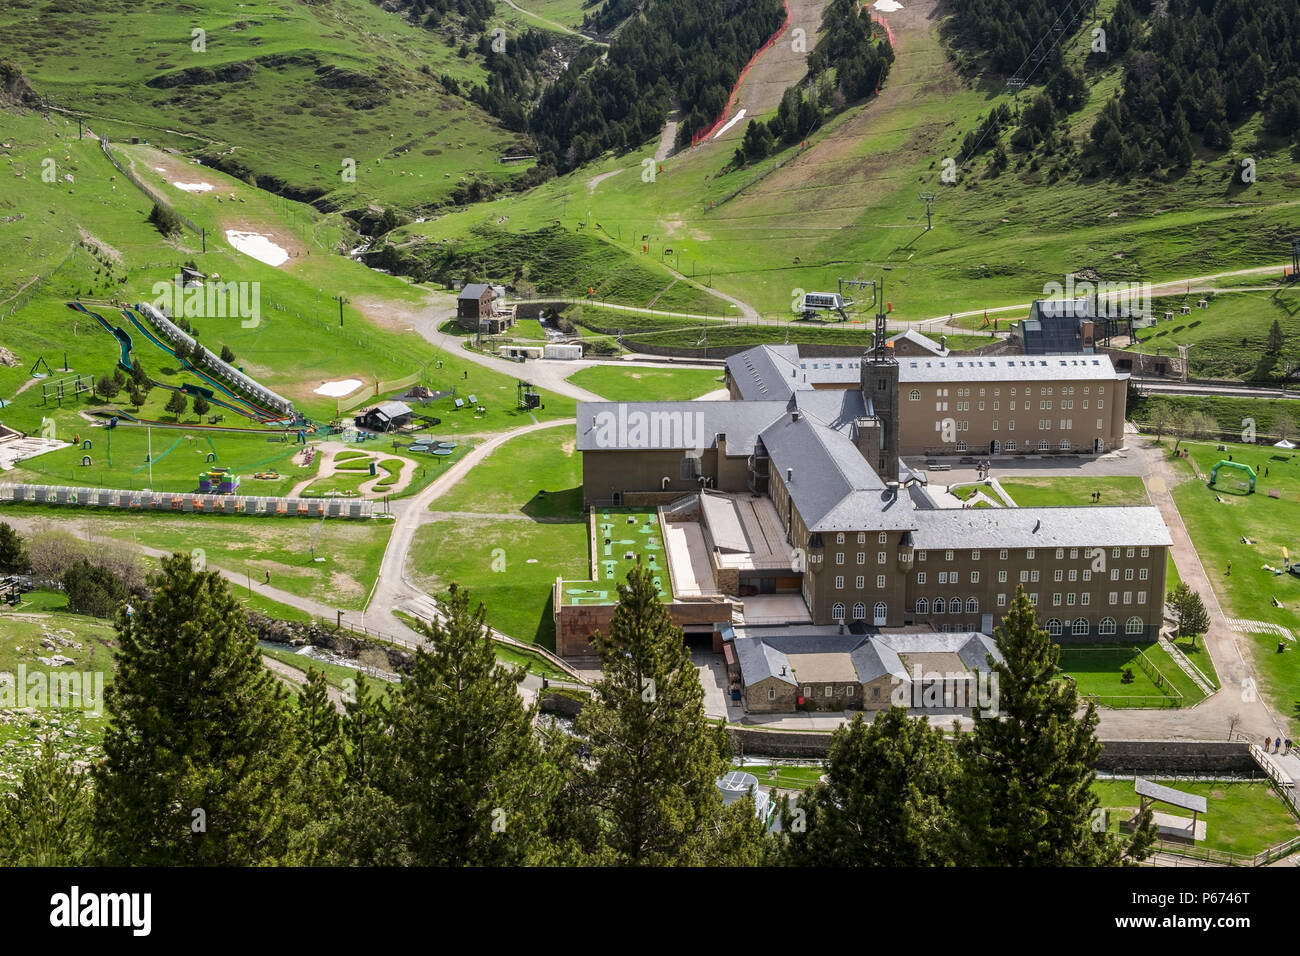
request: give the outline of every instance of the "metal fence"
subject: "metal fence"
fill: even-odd
[[[120,162],[111,150],[107,137],[100,137],[100,143],[102,150],[111,163],[134,185],[156,203],[170,211],[188,228],[196,234],[202,235],[203,230],[189,218],[179,212],[165,197],[143,181],[127,166]]]

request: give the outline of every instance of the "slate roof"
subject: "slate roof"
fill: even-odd
[[[577,450],[584,451],[631,449],[682,449],[716,447],[718,434],[726,435],[728,456],[748,455],[753,452],[755,440],[761,431],[778,417],[786,413],[786,402],[697,401],[620,403],[606,402],[579,402],[577,408]],[[632,426],[638,421],[646,423],[644,443],[640,443]],[[603,443],[612,435],[617,444]],[[680,421],[680,427],[664,427]]]
[[[959,509],[919,510],[914,513],[915,529],[914,536],[915,548],[945,550],[958,546],[964,549],[1076,547],[1171,546],[1172,540],[1158,509],[1148,506],[1074,507],[1053,507],[1006,509]]]
[[[484,292],[491,289],[490,284],[480,283],[472,283],[464,286],[458,296],[458,299],[465,300],[480,300]]]
[[[389,401],[378,404],[370,411],[376,415],[390,421],[405,415],[412,415],[412,409],[404,403],[397,401]]]
[[[1115,381],[1120,379],[1109,357],[1088,354],[1024,356],[958,357],[962,353],[951,353],[947,358],[899,357],[900,383],[980,381],[991,382],[1030,382],[1091,379],[1101,381]]]
[[[901,340],[909,341],[939,356],[947,356],[951,350],[945,347],[938,342],[912,329],[908,329],[887,339],[887,343],[896,343]]]

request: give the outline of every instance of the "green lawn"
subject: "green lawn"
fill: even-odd
[[[651,570],[662,601],[671,602],[673,598],[670,579],[666,565],[666,552],[657,510],[644,508],[618,508],[610,507],[594,512],[590,519],[595,525],[597,579],[593,582],[585,572],[580,578],[565,578],[563,599],[566,604],[576,605],[617,603],[617,587],[625,581],[632,568],[640,564]]]
[[[1188,793],[1205,797],[1207,801],[1207,812],[1199,818],[1206,822],[1206,840],[1195,846],[1248,855],[1255,854],[1300,835],[1300,825],[1267,781],[1156,781]],[[1101,806],[1111,811],[1138,807],[1139,801],[1130,780],[1096,780],[1093,785]],[[1191,812],[1157,804],[1155,809],[1191,819]],[[1110,825],[1116,826],[1120,817],[1127,817],[1132,814],[1111,812]]]
[[[733,766],[732,770],[738,770],[756,775],[762,787],[792,790],[801,790],[816,785],[825,772],[825,768],[820,766],[811,767],[780,765],[747,765],[743,766]]]
[[[1174,696],[1172,692],[1164,692],[1140,666],[1140,652],[1145,651],[1149,659],[1166,681],[1166,691],[1170,684],[1184,695],[1184,705],[1196,702],[1202,696],[1198,691],[1190,701],[1180,684],[1191,686],[1191,682],[1156,645],[1145,644],[1119,645],[1061,645],[1059,664],[1063,672],[1074,679],[1080,695],[1097,695],[1104,706],[1160,706],[1160,700],[1168,700]],[[1123,672],[1131,668],[1133,679],[1131,683],[1123,683]],[[1181,681],[1174,679],[1175,670]]]
[[[1173,489],[1173,496],[1226,616],[1260,621],[1284,627],[1300,639],[1300,579],[1288,574],[1276,575],[1263,566],[1282,567],[1286,548],[1294,561],[1300,555],[1300,460],[1294,453],[1257,445],[1228,444],[1223,452],[1213,442],[1182,442],[1204,475],[1208,475],[1216,462],[1229,456],[1262,469],[1255,494],[1242,494],[1236,487],[1236,475],[1221,480],[1215,489],[1193,476],[1188,460],[1179,460],[1178,467],[1187,478]],[[1258,686],[1290,720],[1290,735],[1300,735],[1300,648],[1290,641],[1284,654],[1275,652],[1279,639],[1274,633],[1239,634],[1237,639],[1248,646],[1247,660],[1254,659]],[[1271,489],[1279,491],[1279,499],[1268,497]],[[1264,466],[1270,471],[1268,477],[1261,477]],[[1283,604],[1280,608],[1273,604],[1274,597]]]
[[[571,383],[594,392],[611,401],[630,402],[636,401],[689,400],[724,387],[721,369],[623,368],[605,365],[586,368],[569,377]]]
[[[525,520],[447,520],[435,520],[417,530],[411,551],[410,567],[418,583],[430,593],[444,592],[453,582],[469,589],[472,601],[485,604],[488,624],[517,639],[538,644],[554,651],[555,637],[551,605],[551,588],[557,576],[581,580],[588,575],[587,523],[580,521],[568,523],[542,523]]]
[[[582,519],[582,457],[576,450],[576,442],[572,426],[558,426],[511,439],[478,464],[458,485],[429,505],[433,511],[461,511],[499,514],[520,512],[534,518],[553,518]]]
[[[1019,507],[1074,506],[1097,504],[1109,506],[1122,505],[1148,505],[1150,501],[1141,478],[1134,476],[1087,477],[1078,476],[1018,478],[1009,480],[999,479],[1004,490]],[[1094,491],[1101,491],[1100,502],[1093,502],[1090,497]]]

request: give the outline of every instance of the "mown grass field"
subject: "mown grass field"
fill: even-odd
[[[1019,507],[1078,506],[1097,504],[1108,506],[1123,505],[1149,505],[1150,501],[1141,478],[1134,476],[1063,476],[1059,477],[1033,477],[999,480],[1002,487]],[[1101,492],[1100,502],[1092,502],[1092,492]]]
[[[533,518],[561,518],[582,521],[582,459],[571,427],[558,426],[511,439],[478,464],[470,474],[453,488],[430,504],[431,510],[442,512],[464,511],[491,514],[521,513]]]
[[[621,368],[614,366],[597,366],[580,370],[567,380],[613,401],[625,402],[693,399],[725,387],[722,379],[723,369]]]
[[[485,604],[488,624],[515,638],[555,650],[555,636],[550,589],[558,575],[570,580],[586,578],[589,573],[586,523],[580,520],[566,523],[544,523],[521,520],[443,519],[424,525],[416,532],[408,563],[417,582],[429,593],[442,593],[454,582],[469,589],[472,601]]]
[[[1061,645],[1059,665],[1066,674],[1074,679],[1080,695],[1097,695],[1104,706],[1142,706],[1136,701],[1126,701],[1122,698],[1151,698],[1174,697],[1173,690],[1182,695],[1181,707],[1191,706],[1206,696],[1155,641],[1133,644]],[[1158,684],[1140,665],[1140,655],[1144,653],[1158,673],[1163,684]],[[1132,670],[1133,682],[1123,683],[1123,675],[1128,668]]]
[[[1229,456],[1261,468],[1256,494],[1244,494],[1236,487],[1238,475],[1221,471],[1219,487],[1211,488],[1193,475],[1189,462],[1179,459],[1176,466],[1186,479],[1171,490],[1225,615],[1277,625],[1300,637],[1300,578],[1287,574],[1277,575],[1263,567],[1283,568],[1283,548],[1288,549],[1293,560],[1300,555],[1300,460],[1294,453],[1259,445],[1227,444],[1226,451],[1218,452],[1216,443],[1182,442],[1206,477],[1216,462]],[[1289,720],[1293,737],[1300,728],[1300,648],[1273,633],[1237,634],[1259,687]],[[1278,490],[1280,498],[1270,498],[1269,490]],[[1279,640],[1288,648],[1277,654]],[[1261,476],[1264,466],[1270,471],[1268,477]]]
[[[1206,798],[1208,811],[1198,819],[1206,821],[1206,840],[1195,846],[1248,855],[1255,854],[1300,835],[1300,825],[1268,782],[1248,781],[1156,781],[1181,791]],[[1131,816],[1125,809],[1139,807],[1132,779],[1095,780],[1093,787],[1102,807],[1112,812],[1110,822],[1113,828],[1123,818]],[[1158,804],[1154,809],[1191,819],[1190,812]]]

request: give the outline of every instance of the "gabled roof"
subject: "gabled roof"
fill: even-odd
[[[402,402],[396,401],[387,401],[376,406],[370,411],[378,416],[388,420],[392,420],[402,416],[412,414],[412,410],[409,406]]]
[[[491,286],[483,283],[472,283],[464,286],[458,296],[458,299],[467,300],[480,300],[484,292],[491,290]]]
[[[1119,377],[1109,357],[1086,354],[1020,356],[964,356],[957,351],[945,358],[900,357],[898,363],[901,383],[973,381],[1000,382],[1039,382],[1057,380],[1083,380],[1114,381]]]
[[[1158,509],[1146,506],[1074,507],[1062,506],[1035,508],[947,509],[915,512],[915,548],[945,550],[958,546],[965,549],[1076,547],[1171,546],[1172,540]]]
[[[728,456],[752,455],[756,438],[765,427],[785,412],[786,402],[678,401],[674,402],[579,402],[577,408],[577,447],[579,451],[670,449],[681,450],[715,448],[718,434],[726,435]]]
[[[934,340],[912,329],[908,329],[887,339],[888,343],[896,343],[901,340],[905,340],[921,347],[940,357],[947,356],[950,350]]]

